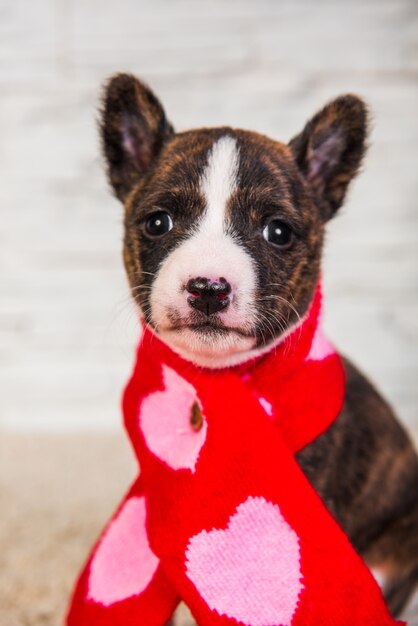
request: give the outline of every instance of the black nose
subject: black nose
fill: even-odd
[[[198,277],[189,280],[185,288],[190,294],[187,300],[190,306],[208,315],[224,310],[228,307],[230,300],[231,287],[224,277],[219,278],[219,281],[212,281],[206,278]]]

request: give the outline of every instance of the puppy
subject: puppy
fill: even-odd
[[[325,225],[341,207],[349,184],[358,171],[365,151],[367,128],[367,106],[355,95],[340,96],[315,115],[300,133],[285,145],[257,133],[225,127],[175,133],[160,103],[148,87],[134,77],[124,74],[113,77],[106,86],[101,124],[102,139],[111,185],[125,208],[124,260],[132,293],[145,322],[178,354],[203,367],[222,368],[241,363],[273,349],[301,322],[309,308],[320,274]],[[343,359],[346,377],[346,394],[344,407],[332,428],[299,453],[298,462],[318,493],[381,582],[390,609],[396,617],[410,598],[418,579],[418,460],[408,437],[385,401],[349,360]]]

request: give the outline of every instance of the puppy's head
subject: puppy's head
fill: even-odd
[[[118,75],[110,80],[105,91],[101,128],[109,178],[117,196],[125,205],[124,260],[133,295],[147,324],[175,351],[198,364],[219,367],[241,362],[277,343],[298,324],[308,310],[318,280],[325,222],[333,216],[342,203],[349,183],[359,168],[365,149],[367,116],[364,103],[357,97],[348,95],[337,98],[310,120],[302,132],[288,144],[279,143],[256,133],[224,127],[175,133],[158,100],[146,85],[129,75]]]

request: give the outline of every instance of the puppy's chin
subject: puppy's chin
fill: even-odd
[[[299,317],[298,321],[260,347],[256,337],[245,331],[215,327],[215,330],[209,323],[206,328],[202,325],[193,326],[167,327],[159,326],[158,331],[151,326],[151,330],[171,349],[185,359],[199,366],[214,369],[220,369],[230,367],[260,358],[276,348],[304,322],[307,316],[307,312],[303,317]]]
[[[246,336],[232,330],[227,330],[220,332],[212,331],[209,327],[205,332],[205,329],[186,328],[179,329],[158,329],[157,336],[174,351],[187,360],[204,367],[213,368],[223,368],[242,363],[252,358],[255,351],[256,337]]]

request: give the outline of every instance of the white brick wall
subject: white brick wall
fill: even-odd
[[[108,192],[102,171],[95,125],[98,90],[103,79],[115,70],[134,71],[152,84],[178,129],[199,125],[230,124],[259,130],[281,139],[290,138],[327,99],[347,90],[363,94],[375,114],[372,146],[363,176],[355,184],[343,214],[331,225],[325,265],[328,333],[344,351],[355,359],[380,385],[411,429],[418,429],[417,402],[418,283],[417,279],[418,207],[417,159],[418,151],[418,6],[415,0],[315,0],[209,0],[199,2],[190,0],[0,0],[0,263],[1,271],[0,342],[0,425],[12,429],[95,429],[119,427],[119,395],[130,368],[137,329],[121,265],[121,208]]]

